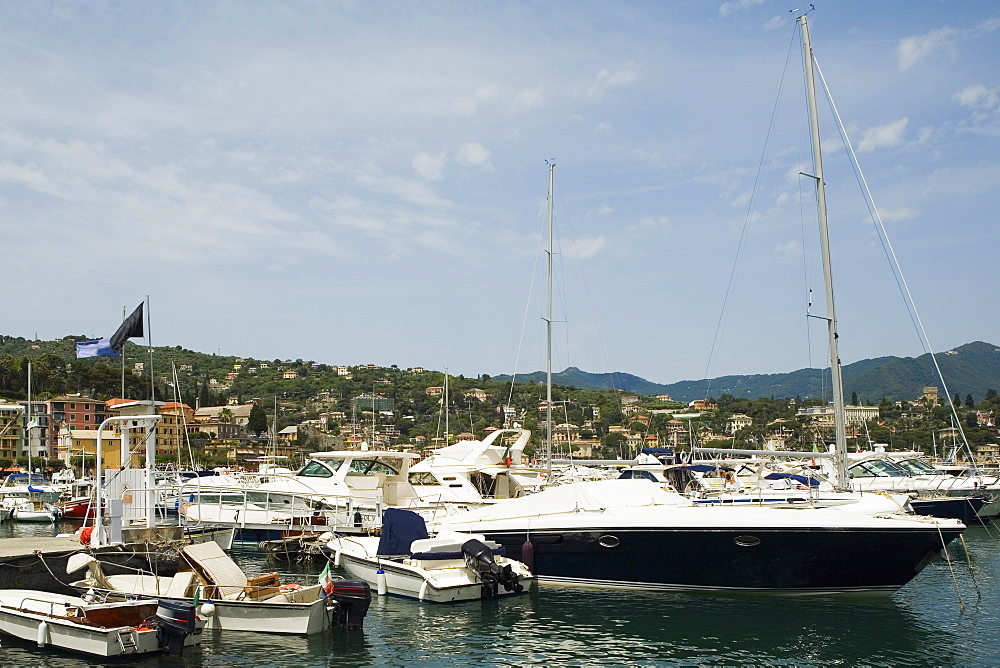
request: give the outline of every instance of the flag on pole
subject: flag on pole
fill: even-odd
[[[143,303],[140,304],[133,313],[128,317],[110,338],[110,346],[113,351],[120,352],[128,338],[141,337],[144,335],[143,315]]]
[[[76,358],[85,358],[105,356],[119,356],[119,353],[112,349],[111,344],[109,339],[106,338],[97,340],[76,342]]]
[[[330,572],[330,565],[328,561],[318,578],[318,582],[321,586],[324,597],[328,596],[333,593],[334,586],[333,579]]]

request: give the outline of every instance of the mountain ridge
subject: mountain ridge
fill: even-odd
[[[724,393],[739,397],[818,398],[829,394],[829,369],[806,368],[784,373],[766,374],[729,375],[705,380],[685,380],[662,385],[625,372],[591,373],[570,366],[565,371],[553,373],[553,383],[590,389],[605,389],[614,388],[651,396],[669,394],[674,400],[683,401],[719,396]],[[916,357],[902,357],[890,356],[861,360],[842,367],[845,390],[849,397],[853,393],[868,403],[876,403],[884,397],[894,400],[911,400],[920,397],[924,386],[935,386],[944,394],[930,353]],[[949,392],[981,399],[989,389],[1000,388],[1000,346],[982,341],[974,341],[936,355]],[[521,381],[545,382],[545,371],[515,375]],[[490,376],[493,380],[510,381],[511,375]]]

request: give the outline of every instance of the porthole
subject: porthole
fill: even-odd
[[[609,535],[605,535],[600,537],[598,542],[602,547],[611,548],[619,546],[620,541],[617,537]]]
[[[744,547],[751,547],[759,545],[761,541],[758,537],[747,535],[741,535],[734,538],[734,542],[739,546]]]

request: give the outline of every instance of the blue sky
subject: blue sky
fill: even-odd
[[[0,2],[0,220],[8,300],[2,333],[49,339],[71,334],[110,336],[122,314],[150,295],[152,343],[241,356],[444,369],[469,376],[530,371],[544,367],[544,225],[548,159],[556,159],[557,256],[554,367],[627,371],[661,383],[734,373],[771,373],[824,364],[823,323],[806,321],[808,291],[822,292],[811,185],[797,175],[810,169],[798,41],[788,3],[746,0],[731,2]],[[809,15],[815,52],[882,215],[932,345],[940,351],[977,339],[1000,343],[995,265],[1000,241],[1000,4],[911,1],[903,3],[829,2]],[[843,361],[923,353],[828,110],[823,104],[827,186]],[[821,297],[810,312],[823,315]]]

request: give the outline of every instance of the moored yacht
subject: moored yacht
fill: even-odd
[[[433,529],[477,533],[502,545],[510,557],[525,562],[540,580],[560,584],[655,590],[697,590],[786,593],[799,595],[845,593],[888,594],[906,584],[966,528],[958,521],[891,513],[873,514],[848,505],[792,508],[753,504],[699,504],[652,481],[631,479],[574,483],[550,488],[529,496],[457,514],[431,525]]]

